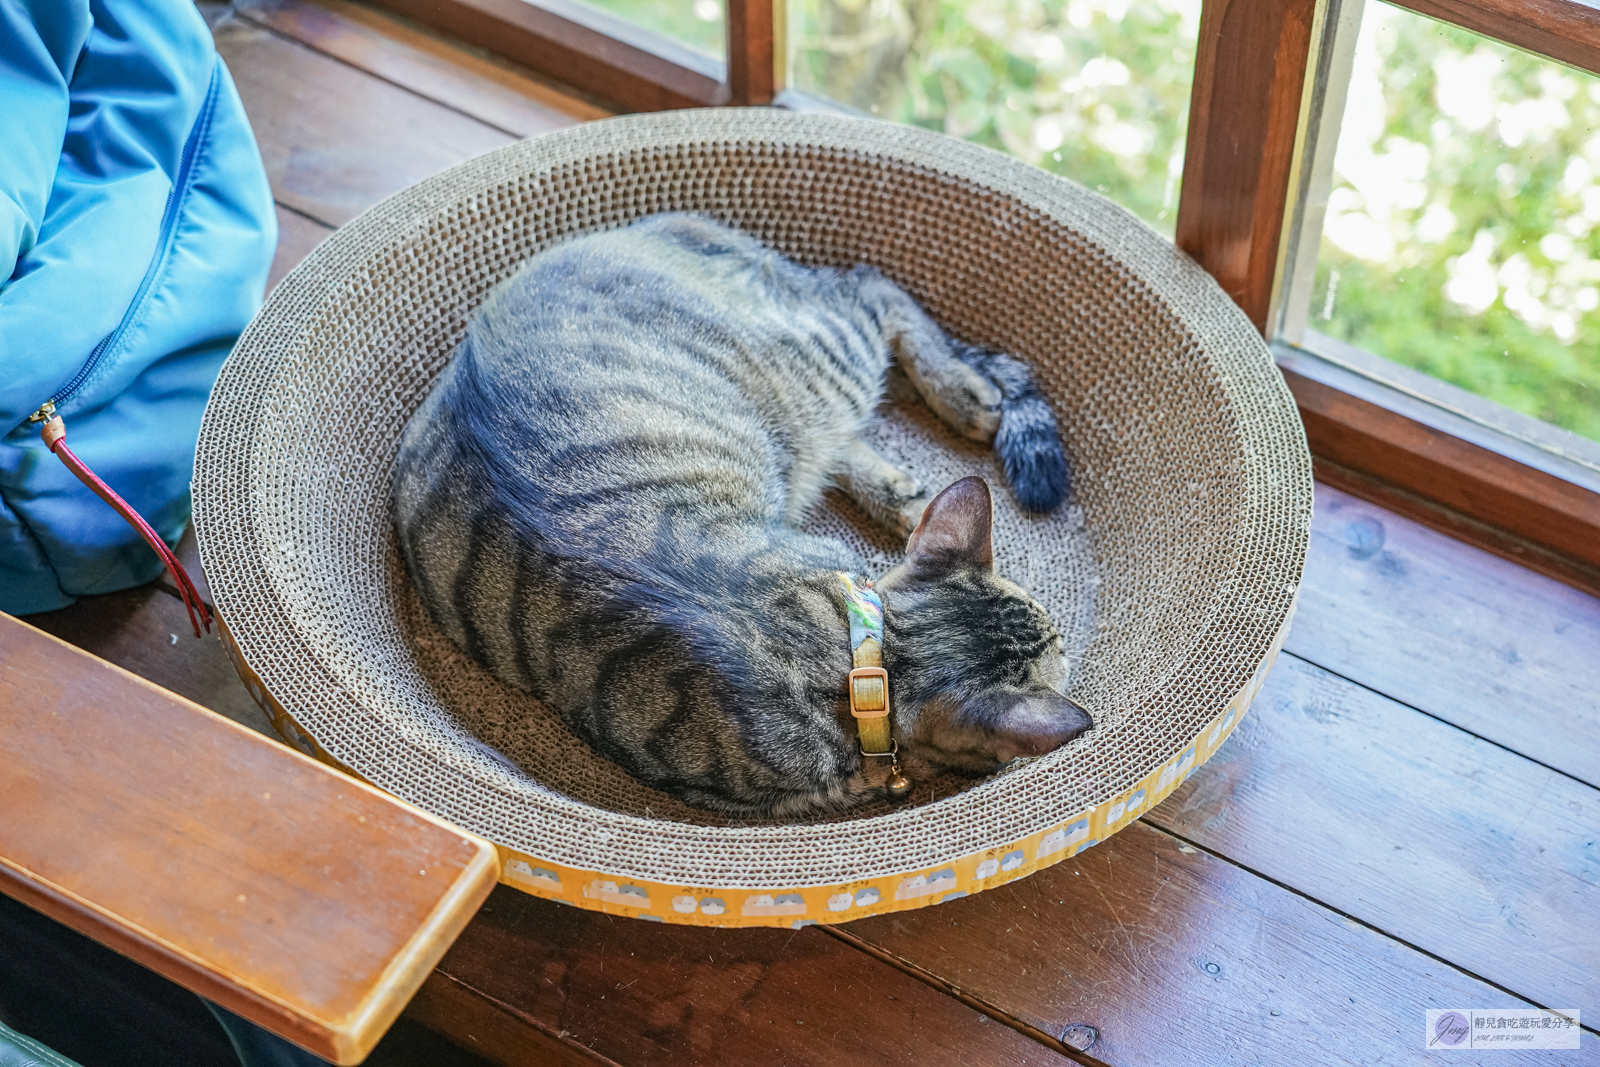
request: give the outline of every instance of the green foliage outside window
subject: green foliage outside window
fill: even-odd
[[[1379,2],[1365,9],[1309,319],[1312,327],[1588,437],[1600,439],[1600,132],[1600,80]]]
[[[883,117],[934,129],[1000,149],[1108,194],[1170,237],[1175,217],[1199,15],[1197,0],[793,0],[791,83]]]

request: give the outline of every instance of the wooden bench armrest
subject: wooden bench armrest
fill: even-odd
[[[9,616],[0,613],[0,890],[325,1059],[352,1065],[366,1056],[488,895],[499,870],[493,845]]]

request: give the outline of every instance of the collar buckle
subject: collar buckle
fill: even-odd
[[[885,719],[889,714],[888,679],[887,671],[881,667],[862,666],[852,669],[848,676],[850,711],[857,720]]]

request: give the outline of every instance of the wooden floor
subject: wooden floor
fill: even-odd
[[[828,928],[708,931],[615,919],[549,904],[501,887],[438,969],[372,1063],[479,1063],[437,1041],[437,1034],[495,1064],[914,1064],[923,1067],[1068,1063],[1133,1065],[1242,1064],[1600,1064],[1600,601],[1322,485],[1318,488],[1310,562],[1288,647],[1245,721],[1215,758],[1145,819],[1084,854],[1009,886],[946,905]],[[212,12],[219,49],[230,64],[269,167],[282,232],[274,281],[336,227],[379,199],[462,159],[523,137],[604,114],[527,74],[338,0],[320,6],[279,0]],[[159,583],[28,620],[240,721],[267,729],[216,642],[186,639],[181,604]],[[1425,1052],[1422,1037],[1426,1008],[1535,1006],[1584,1009],[1589,1024],[1579,1051]],[[154,986],[67,940],[50,950],[78,959],[81,1017],[119,980],[155,1005]],[[164,1018],[150,1007],[96,1023],[102,1039]],[[0,913],[0,928],[50,943],[48,925]],[[17,964],[0,959],[0,1008],[17,977]],[[136,1062],[85,1050],[84,1067]],[[224,1063],[193,1050],[185,1064]]]

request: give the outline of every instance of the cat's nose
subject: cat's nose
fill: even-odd
[[[1078,737],[1094,728],[1094,723],[1091,715],[1084,707],[1069,698],[1063,697],[1063,701],[1068,705],[1064,725],[1066,735],[1060,743],[1064,744]]]
[[[1044,746],[1032,754],[1039,755],[1052,751],[1085,734],[1095,726],[1088,710],[1069,698],[1057,695],[1050,729],[1037,735],[1037,740]]]
[[[1051,690],[1044,695],[1031,698],[1030,703],[1034,711],[1025,725],[1019,724],[1006,732],[998,747],[997,754],[1002,763],[1023,756],[1041,756],[1057,749],[1092,729],[1094,724],[1089,712],[1076,702]]]

